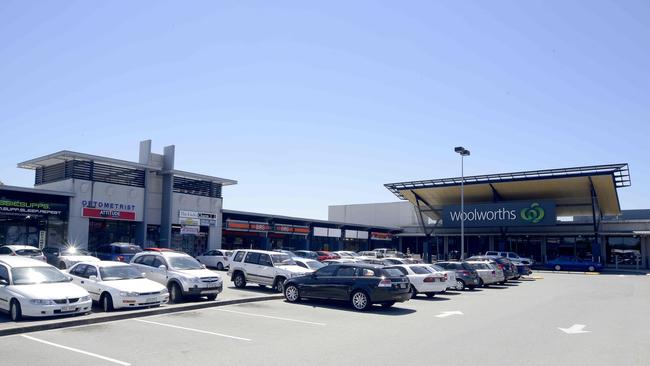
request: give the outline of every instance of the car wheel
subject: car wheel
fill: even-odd
[[[457,279],[455,289],[458,290],[464,290],[465,288],[465,284],[463,280]]]
[[[65,270],[67,267],[65,263],[61,261],[60,263],[59,261],[58,268],[61,270]]]
[[[366,310],[371,304],[370,305],[370,300],[367,294],[361,290],[357,290],[352,294],[351,299],[351,303],[354,309],[360,311]]]
[[[298,302],[300,299],[300,295],[299,290],[296,285],[291,284],[285,288],[284,293],[285,297],[288,302],[293,303]]]
[[[218,262],[217,265],[217,270],[223,271],[224,269],[224,267],[222,263],[220,262]]]
[[[593,272],[595,271],[595,267],[593,266],[589,266],[588,269],[589,272]]]
[[[276,282],[274,287],[276,291],[280,293],[284,293],[284,281],[287,280],[283,277],[278,277],[280,278],[276,279]]]
[[[11,301],[10,308],[10,317],[12,321],[16,322],[22,320],[22,312],[20,304],[18,300],[14,299]]]
[[[381,306],[385,308],[389,308],[393,306],[395,303],[393,300],[392,302],[382,303]]]
[[[428,293],[426,294],[427,298],[433,298],[435,295],[435,293],[431,292],[432,293]]]
[[[410,290],[411,294],[411,298],[415,298],[418,294],[418,292],[414,286],[412,284]]]
[[[169,298],[169,302],[172,303],[178,303],[182,300],[182,295],[181,290],[178,284],[174,283],[173,283],[169,285],[169,294],[170,294]]]
[[[244,288],[246,285],[246,281],[245,277],[243,273],[238,273],[235,275],[234,282],[235,286],[238,288]]]
[[[479,287],[481,287],[485,286],[484,282],[483,280],[479,278]]]
[[[555,265],[554,268],[555,271],[559,271],[561,270],[561,266],[559,265]]]
[[[112,298],[110,294],[104,293],[106,294],[103,294],[100,300],[101,305],[104,312],[110,312],[114,310],[114,307]]]
[[[213,301],[217,299],[217,294],[209,294],[206,296],[209,301]]]

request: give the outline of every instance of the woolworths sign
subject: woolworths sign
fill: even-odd
[[[465,227],[483,227],[506,226],[531,226],[556,225],[556,207],[554,201],[517,201],[515,202],[508,202],[484,204],[477,204],[465,205],[464,212],[461,212],[461,205],[455,205],[445,206],[443,209],[443,227],[461,227],[461,218],[463,218]]]

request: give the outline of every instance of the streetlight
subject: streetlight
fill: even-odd
[[[464,258],[464,156],[470,156],[470,151],[461,146],[453,148],[455,152],[460,154],[461,158],[461,218],[461,247],[460,260],[462,261]]]

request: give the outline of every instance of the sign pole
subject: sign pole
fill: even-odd
[[[465,155],[461,154],[461,247],[460,260],[463,261],[464,259],[464,156]]]

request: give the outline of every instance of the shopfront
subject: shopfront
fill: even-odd
[[[69,204],[69,195],[61,194],[48,194],[38,190],[3,186],[0,189],[0,245],[9,244],[30,245],[42,248],[49,245],[63,245],[66,239]]]

